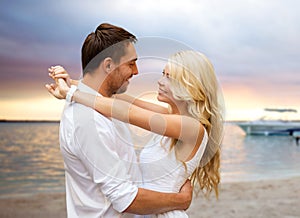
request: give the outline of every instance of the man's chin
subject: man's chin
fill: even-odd
[[[120,94],[126,92],[127,91],[128,83],[127,82],[123,84],[116,92],[116,94]]]

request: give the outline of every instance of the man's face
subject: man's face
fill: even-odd
[[[129,79],[134,75],[138,75],[138,71],[136,63],[137,57],[136,51],[134,46],[133,43],[129,43],[125,49],[125,55],[121,57],[120,62],[116,68],[110,73],[110,77],[109,81],[111,90],[113,94],[115,94],[122,93],[126,91],[129,83]]]

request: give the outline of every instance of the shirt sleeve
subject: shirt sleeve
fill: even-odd
[[[78,156],[86,168],[93,181],[98,184],[101,191],[108,199],[112,204],[114,209],[120,212],[124,211],[132,202],[137,195],[138,189],[130,179],[130,176],[124,164],[123,160],[121,160],[117,153],[110,149],[110,145],[114,147],[115,137],[113,127],[108,119],[91,109],[83,106],[77,108],[74,114],[75,132],[75,143],[77,146],[77,150]]]

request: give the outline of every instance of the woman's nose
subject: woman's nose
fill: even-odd
[[[161,77],[158,81],[158,85],[163,86],[164,82],[163,84],[164,77]]]

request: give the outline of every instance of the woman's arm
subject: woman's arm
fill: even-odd
[[[113,96],[117,99],[118,99],[122,100],[140,107],[145,109],[150,110],[154,112],[165,114],[168,114],[169,112],[168,108],[157,104],[153,103],[137,98],[134,97],[126,94],[117,94]]]
[[[112,117],[121,121],[126,122],[161,135],[167,136],[187,142],[196,142],[198,134],[199,132],[204,130],[200,126],[199,122],[191,117],[173,114],[164,114],[145,109],[121,100],[115,99],[100,96],[96,96],[83,92],[77,91],[74,93],[73,100],[76,102],[83,104],[96,110],[104,115],[108,117]]]
[[[167,107],[163,107],[163,106],[145,101],[126,94],[117,94],[113,96],[116,98],[130,103],[145,109],[151,110],[155,112],[161,113],[165,113],[165,114],[169,113],[169,111]],[[71,79],[69,75],[65,69],[61,66],[57,65],[58,66],[52,66],[48,69],[49,73],[49,76],[53,78],[55,80],[60,78],[65,80],[69,86],[72,85],[78,85],[79,80],[75,80]]]
[[[70,78],[70,84],[73,85],[78,86],[79,80],[75,80]]]
[[[156,133],[162,135],[177,139],[184,143],[176,144],[178,158],[183,161],[186,161],[193,157],[201,143],[204,132],[204,127],[196,120],[190,117],[172,114],[162,114],[141,108],[137,106],[121,100],[97,96],[82,92],[76,91],[73,96],[72,100],[85,105],[94,109],[106,116],[114,118],[137,126]],[[47,84],[46,87],[51,94],[57,98],[61,99],[65,99],[67,94],[70,89],[63,79],[59,79],[55,85],[51,84]]]
[[[112,117],[121,121],[129,123],[158,134],[166,136],[187,142],[190,142],[194,144],[198,144],[198,136],[203,134],[203,128],[200,128],[201,124],[196,120],[190,117],[172,114],[160,113],[159,110],[151,110],[147,109],[152,105],[150,103],[146,105],[143,101],[137,101],[139,105],[143,104],[146,108],[139,107],[128,102],[131,101],[135,101],[129,96],[123,98],[127,98],[127,102],[122,100],[103,97],[96,97],[96,96],[78,91],[76,91],[72,99],[77,102],[85,105],[94,109],[108,117]],[[56,77],[56,86],[51,84],[45,86],[51,94],[60,99],[65,97],[69,89],[67,85],[60,76],[58,80]],[[66,72],[62,67],[58,66],[54,71],[54,77],[62,72]],[[59,98],[54,94],[59,93]]]

